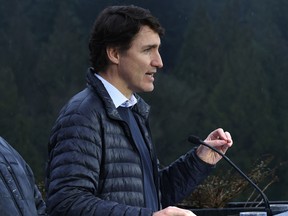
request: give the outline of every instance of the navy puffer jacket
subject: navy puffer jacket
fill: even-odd
[[[45,215],[46,206],[43,200],[40,192],[37,187],[35,183],[33,172],[29,166],[20,155],[13,147],[9,145],[7,141],[0,137],[0,216],[36,216]]]
[[[145,202],[143,188],[143,176],[140,157],[136,147],[133,143],[128,125],[122,120],[109,95],[101,82],[95,75],[93,70],[89,68],[87,76],[88,87],[76,95],[63,107],[53,128],[49,144],[49,159],[47,169],[47,205],[50,215],[88,216],[97,215],[106,216],[110,215],[117,216],[131,215],[144,216],[152,215],[152,211],[145,207]],[[180,158],[170,166],[162,170],[158,169],[157,160],[151,138],[148,122],[149,107],[137,94],[138,102],[133,108],[134,114],[144,138],[148,146],[154,170],[155,185],[159,193],[159,205],[166,206],[175,204],[186,196],[208,175],[212,166],[205,164],[198,158],[193,150]]]

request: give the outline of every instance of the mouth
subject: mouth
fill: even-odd
[[[144,74],[147,76],[154,77],[154,74],[157,72],[148,72]]]

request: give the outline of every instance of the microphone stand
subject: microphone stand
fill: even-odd
[[[246,175],[231,161],[228,157],[217,149],[213,147],[206,143],[196,136],[192,135],[191,134],[188,138],[189,143],[190,142],[198,145],[201,144],[205,146],[214,151],[223,157],[237,172],[253,186],[260,194],[261,195],[265,205],[265,209],[267,213],[267,216],[272,216],[272,212],[270,206],[269,201],[267,197],[259,187]]]

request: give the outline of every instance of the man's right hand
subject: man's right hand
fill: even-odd
[[[170,206],[162,210],[158,211],[153,214],[153,216],[197,216],[194,213],[188,210],[179,208],[178,207]]]

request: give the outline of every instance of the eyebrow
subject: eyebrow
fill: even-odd
[[[161,44],[160,45],[156,44],[152,44],[150,45],[145,45],[142,47],[143,49],[154,48],[160,48]]]

